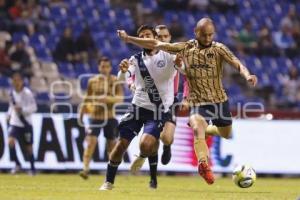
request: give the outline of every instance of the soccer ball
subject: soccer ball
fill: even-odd
[[[247,165],[240,165],[236,167],[233,172],[232,178],[234,182],[238,187],[243,188],[248,188],[252,186],[256,180],[256,173],[254,169],[251,166]]]

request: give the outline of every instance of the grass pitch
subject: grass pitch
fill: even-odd
[[[82,180],[78,175],[53,175],[55,174],[44,175],[38,174],[35,178],[24,174],[18,175],[0,174],[0,200],[95,200],[99,199],[104,200],[108,199],[111,200],[143,200],[147,199],[156,200],[191,200],[195,199],[200,200],[255,200],[297,200],[300,196],[300,178],[294,179],[280,178],[275,179],[267,178],[258,178],[254,186],[248,189],[241,189],[234,185],[230,178],[220,178],[211,186],[207,185],[199,176],[158,176],[159,185],[157,190],[152,190],[148,189],[149,176],[141,176],[121,175],[117,176],[114,191],[98,191],[99,186],[103,183],[104,177],[99,175],[93,175],[86,181]]]

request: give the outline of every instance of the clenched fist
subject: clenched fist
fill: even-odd
[[[127,72],[129,67],[129,63],[128,59],[124,59],[120,62],[119,67],[121,72],[123,73]]]

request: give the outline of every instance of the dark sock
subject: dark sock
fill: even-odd
[[[20,161],[18,159],[16,152],[15,146],[11,147],[10,145],[9,147],[10,155],[13,161],[17,163],[16,164],[17,166],[21,166]]]
[[[116,174],[118,167],[121,162],[119,162],[109,161],[108,165],[107,166],[106,178],[106,182],[110,182],[110,183],[114,184],[114,182]]]
[[[151,180],[155,181],[156,183],[157,181],[157,167],[158,159],[158,155],[156,154],[157,155],[148,157],[150,169],[150,174]]]
[[[171,147],[170,145],[163,145],[163,151],[170,151]]]
[[[31,166],[31,170],[34,171],[35,171],[34,158],[33,154],[30,154],[29,157],[30,164]]]

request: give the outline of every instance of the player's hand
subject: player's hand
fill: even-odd
[[[255,85],[256,87],[257,81],[257,76],[255,75],[249,75],[246,79],[249,84],[254,87]]]
[[[128,42],[128,35],[125,30],[117,30],[118,37],[125,42]]]
[[[132,93],[136,93],[135,92],[136,89],[135,84],[134,85],[133,83],[129,85],[129,89],[130,89]]]
[[[123,73],[127,72],[129,67],[129,63],[128,59],[123,59],[119,65],[120,71]]]
[[[183,112],[187,112],[189,109],[189,103],[187,99],[185,98],[184,98],[181,103],[180,107],[180,111]]]
[[[183,58],[182,54],[177,53],[176,56],[175,61],[174,59],[174,64],[178,67],[180,67],[182,65],[183,59]]]

